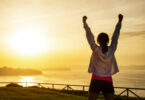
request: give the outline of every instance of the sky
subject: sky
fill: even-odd
[[[145,4],[145,0],[0,0],[0,67],[5,66],[21,68],[39,68],[37,69],[46,68],[51,68],[55,67],[62,68],[74,68],[79,69],[88,67],[90,57],[92,52],[88,44],[85,36],[85,32],[83,28],[82,20],[82,16],[86,15],[89,19],[87,21],[96,39],[99,32],[104,32],[108,33],[110,38],[111,38],[113,32],[116,24],[118,20],[118,14],[120,13],[124,15],[121,32],[116,53],[115,53],[117,60],[119,66],[134,65],[145,65],[145,28],[145,10],[144,8]]]

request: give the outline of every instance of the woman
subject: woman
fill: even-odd
[[[87,18],[85,15],[83,18],[83,22],[86,33],[86,36],[89,44],[92,50],[92,55],[90,61],[90,63],[88,71],[90,73],[92,73],[92,77],[89,89],[89,93],[88,100],[96,100],[98,97],[100,92],[102,92],[104,95],[106,100],[113,100],[114,96],[114,90],[112,78],[111,76],[116,73],[119,72],[116,60],[114,54],[116,50],[119,36],[121,27],[121,23],[124,15],[120,14],[118,16],[119,19],[112,37],[111,45],[109,46],[108,47],[109,39],[109,38],[107,34],[102,32],[98,36],[97,41],[100,46],[98,46],[95,42],[94,37],[89,27],[86,22]]]

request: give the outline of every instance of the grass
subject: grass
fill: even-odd
[[[0,87],[0,100],[88,100],[87,96],[80,96],[66,93],[57,91],[56,89],[55,91],[53,90],[48,89],[44,88],[46,89],[42,88],[34,88],[18,87]],[[135,98],[131,97],[127,99],[127,98],[122,96],[120,97],[115,97],[115,100],[137,100],[137,98]],[[104,100],[104,98],[102,95],[99,96],[100,98],[96,100]],[[80,93],[76,91],[77,95],[78,94]],[[145,100],[145,98],[141,99],[144,100]]]
[[[87,100],[87,97],[73,95],[71,94],[67,94],[56,91],[48,90],[49,89],[33,88],[29,88],[13,87],[1,87],[0,90],[0,100]]]

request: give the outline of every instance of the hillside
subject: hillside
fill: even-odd
[[[87,100],[87,97],[78,96],[70,94],[67,94],[59,92],[46,89],[34,88],[22,88],[10,87],[12,88],[8,87],[1,87],[0,90],[0,100]]]

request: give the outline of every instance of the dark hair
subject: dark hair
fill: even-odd
[[[97,40],[97,41],[100,45],[102,48],[102,52],[105,54],[108,50],[108,46],[107,45],[109,42],[109,38],[107,34],[102,32],[102,33],[99,34]]]

